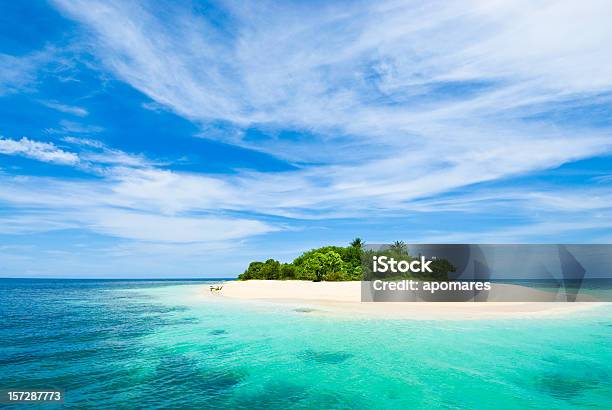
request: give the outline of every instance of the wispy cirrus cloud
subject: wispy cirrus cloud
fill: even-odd
[[[39,141],[24,137],[20,139],[0,138],[0,154],[26,157],[44,162],[75,166],[94,173],[102,173],[107,172],[109,167],[147,167],[160,164],[159,162],[154,162],[139,154],[130,154],[123,151],[111,148],[100,141],[86,138],[70,137],[65,137],[61,140],[72,146],[73,150],[58,147],[55,143]]]
[[[80,117],[84,117],[88,115],[88,111],[84,108],[60,103],[56,101],[40,101],[45,106],[63,113],[74,115]]]
[[[43,53],[37,53],[28,56],[20,57],[0,53],[0,96],[11,94],[29,89],[36,80],[36,73],[41,61],[46,59]]]
[[[0,154],[21,156],[38,160],[40,161],[60,164],[73,165],[78,163],[79,159],[77,155],[73,153],[65,151],[59,148],[52,143],[34,141],[22,136],[21,140],[16,140],[4,138],[0,138]]]
[[[96,233],[128,240],[163,243],[221,242],[271,232],[280,228],[248,217],[218,215],[219,206],[246,208],[244,203],[237,204],[238,192],[221,181],[179,174],[155,168],[156,163],[140,155],[135,155],[111,148],[100,141],[66,136],[63,141],[74,146],[75,152],[66,151],[49,142],[34,141],[24,137],[20,140],[0,139],[0,154],[23,156],[44,162],[73,166],[101,177],[96,179],[65,180],[51,177],[1,176],[0,202],[14,210],[8,215],[0,216],[0,233],[23,234],[70,229],[84,229]],[[219,186],[218,192],[211,197],[211,187]]]
[[[186,204],[180,209],[168,207],[168,203],[163,201],[154,202],[157,196],[148,197],[128,195],[119,188],[120,183],[105,180],[81,181],[64,181],[60,179],[43,177],[16,177],[0,176],[3,188],[0,192],[0,200],[5,206],[9,205],[14,210],[8,215],[0,216],[0,233],[24,233],[43,232],[67,229],[83,229],[95,233],[128,240],[163,243],[221,242],[276,231],[279,227],[248,217],[232,216],[222,216],[200,203]]]
[[[72,145],[80,150],[79,156],[83,161],[100,166],[146,167],[163,164],[160,162],[153,161],[140,154],[133,154],[120,150],[109,147],[101,141],[89,138],[73,137],[68,136],[61,140]]]
[[[65,53],[50,45],[41,49],[25,54],[18,54],[0,53],[0,97],[18,94],[20,93],[35,94],[40,83],[44,82],[45,77],[50,74],[61,81],[66,81],[70,78],[68,74],[73,67],[74,63],[71,59],[66,57]]]
[[[84,124],[77,122],[63,119],[59,121],[59,128],[48,128],[44,130],[48,134],[67,134],[88,135],[97,134],[103,131],[105,129],[101,126],[90,124]]]
[[[277,175],[256,173],[217,177],[159,169],[151,166],[135,167],[123,165],[106,167],[101,180],[65,180],[49,177],[3,177],[0,201],[23,211],[13,213],[10,219],[3,218],[3,232],[30,232],[77,228],[125,239],[156,242],[215,241],[255,235],[283,229],[280,225],[261,222],[251,218],[220,217],[218,212],[243,212],[301,219],[352,218],[377,214],[400,215],[407,212],[430,213],[435,214],[440,212],[487,213],[494,207],[500,209],[513,209],[536,210],[542,218],[542,210],[556,218],[562,213],[583,221],[572,225],[572,229],[594,227],[592,214],[585,215],[584,211],[609,212],[610,193],[600,189],[583,192],[570,190],[549,192],[520,190],[512,192],[501,189],[495,192],[488,189],[488,194],[455,195],[446,199],[435,199],[435,194],[445,187],[437,187],[432,191],[427,187],[410,201],[405,201],[401,184],[391,191],[388,180],[374,196],[368,189],[378,189],[374,181],[360,181],[356,178],[353,185],[344,180],[328,179],[333,189],[319,185],[325,175],[302,171]],[[111,150],[98,141],[67,138],[72,144]],[[505,231],[505,238],[533,232],[526,228]],[[492,234],[481,228],[479,233],[463,233],[469,237],[489,238]],[[423,196],[433,198],[428,200],[418,199]],[[544,227],[551,225],[539,223]]]
[[[500,178],[611,151],[608,131],[575,128],[561,133],[546,120],[525,119],[555,111],[559,105],[585,104],[584,95],[602,98],[612,90],[612,77],[606,67],[612,58],[601,45],[612,38],[604,17],[610,11],[607,2],[596,2],[590,7],[580,7],[571,1],[535,5],[530,2],[472,2],[467,4],[406,2],[358,3],[348,8],[338,4],[320,8],[264,2],[252,4],[227,3],[228,27],[221,28],[205,17],[177,7],[167,11],[178,24],[167,26],[150,3],[105,2],[101,3],[59,2],[60,9],[86,27],[96,55],[114,74],[172,111],[198,122],[227,121],[239,127],[263,126],[269,129],[296,129],[314,132],[311,137],[298,140],[274,137],[255,142],[234,133],[215,133],[208,136],[270,153],[294,161],[353,166],[335,168],[352,170],[362,163],[364,172],[391,163],[406,172],[412,186],[435,183],[456,187],[467,185],[485,178]],[[487,172],[469,173],[457,169],[456,156],[472,163],[462,165]],[[582,137],[571,142],[574,148],[563,149],[555,143],[578,133]],[[576,32],[575,18],[589,26],[588,33]],[[546,146],[548,153],[529,155],[532,146]],[[503,151],[509,141],[520,155],[509,155]],[[427,177],[412,172],[419,167]]]

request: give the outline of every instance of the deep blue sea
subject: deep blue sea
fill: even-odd
[[[0,389],[65,389],[67,408],[123,408],[384,409],[440,408],[449,409],[519,409],[612,408],[612,304],[561,317],[526,319],[443,321],[358,320],[309,314],[307,309],[261,303],[233,302],[200,297],[202,282],[184,281],[22,280],[0,279]],[[23,408],[53,408],[58,406],[29,404]]]

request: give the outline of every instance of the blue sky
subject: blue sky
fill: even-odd
[[[371,244],[402,240],[411,243],[609,243],[612,239],[612,30],[608,21],[612,6],[606,1],[533,3],[528,1],[462,2],[180,2],[60,1],[3,2],[0,6],[0,277],[225,277],[239,274],[250,260],[273,257],[288,262],[304,250],[326,244],[345,244],[358,235]]]

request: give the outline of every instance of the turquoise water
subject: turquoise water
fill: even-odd
[[[608,306],[557,319],[481,321],[404,321],[352,320],[321,316],[297,306],[282,306],[260,303],[212,301],[197,296],[193,282],[49,281],[0,280],[0,388],[58,388],[66,390],[66,407],[139,408],[329,408],[475,408],[612,408],[612,307]]]

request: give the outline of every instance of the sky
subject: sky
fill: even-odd
[[[0,277],[232,277],[242,272],[251,260],[277,259],[288,262],[305,250],[329,244],[344,245],[357,236],[371,244],[402,240],[408,243],[608,243],[612,241],[612,67],[611,1],[364,1],[254,2],[33,0],[0,3]]]

